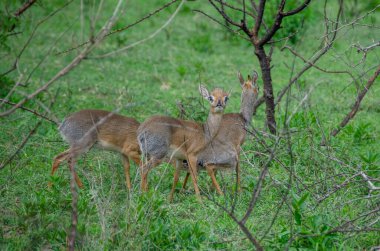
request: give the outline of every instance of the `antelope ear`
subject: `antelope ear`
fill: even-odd
[[[241,74],[239,70],[237,73],[237,75],[241,85],[242,87],[244,84],[244,79]]]
[[[252,78],[253,82],[255,82],[255,84],[258,78],[258,73],[254,70],[253,69]]]
[[[206,98],[204,99],[209,99],[210,96],[209,92],[205,86],[201,85],[199,85],[199,91],[202,97]]]

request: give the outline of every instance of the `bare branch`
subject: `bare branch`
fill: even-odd
[[[11,163],[13,159],[17,156],[24,147],[31,137],[36,133],[37,129],[41,126],[42,122],[42,120],[40,120],[29,132],[27,136],[23,139],[20,145],[18,146],[16,151],[6,160],[0,165],[0,170],[1,170],[10,163]]]
[[[269,159],[268,159],[261,172],[256,186],[252,194],[252,196],[247,210],[244,216],[241,220],[241,224],[245,224],[252,212],[260,195],[262,186],[262,184],[267,173],[270,165],[275,156],[275,152],[279,142],[278,140],[270,153]]]
[[[362,100],[366,94],[373,84],[380,73],[380,64],[372,76],[367,82],[366,86],[363,89],[358,95],[354,105],[353,106],[351,110],[342,121],[337,128],[336,128],[331,132],[331,136],[335,136],[340,132],[342,128],[346,126],[349,121],[355,116],[358,110]]]
[[[134,22],[133,23],[119,29],[114,30],[108,33],[105,37],[107,37],[116,33],[118,33],[126,30],[144,21],[157,14],[163,10],[167,8],[179,0],[172,0],[171,2],[167,3],[154,11],[149,13],[140,19]],[[58,55],[70,52],[83,46],[90,43],[91,41],[92,40],[87,40],[87,41],[69,49],[56,53],[56,55]]]
[[[230,217],[239,227],[247,237],[251,243],[255,246],[256,250],[258,250],[260,251],[264,250],[259,241],[256,239],[245,225],[245,224],[238,220],[238,219],[234,213],[226,208],[226,207],[217,202],[216,200],[208,196],[206,197],[230,216],[228,217]]]
[[[224,1],[220,0],[216,0],[214,1],[218,2],[223,5],[233,10],[239,11],[239,12],[243,13],[243,18],[244,20],[244,16],[247,15],[251,16],[254,20],[256,18],[253,14],[247,11],[246,12],[245,5],[245,0],[243,2],[243,8],[239,8],[228,3]]]
[[[251,38],[252,34],[251,33],[246,26],[245,24],[244,26],[244,22],[240,23],[238,23],[234,21],[221,9],[217,6],[215,4],[213,1],[214,0],[209,0],[209,1],[211,4],[219,13],[226,21],[232,25],[233,25],[241,29]],[[223,2],[221,1],[219,2],[223,4]]]
[[[287,16],[290,16],[296,14],[300,12],[304,9],[310,4],[311,0],[305,0],[303,4],[300,5],[300,6],[293,10],[283,13],[280,14],[285,17]]]
[[[24,13],[27,9],[33,5],[37,0],[29,0],[25,3],[24,4],[24,5],[17,10],[14,15],[17,17]]]
[[[318,199],[317,204],[319,204],[323,201],[325,200],[333,194],[344,187],[345,187],[355,178],[361,174],[358,173],[348,178],[343,182],[341,184],[337,185],[330,191],[322,197]]]
[[[307,64],[302,68],[296,76],[291,79],[288,83],[280,92],[277,97],[275,101],[275,105],[277,105],[281,100],[284,95],[292,85],[294,83],[308,70],[324,55],[331,49],[334,42],[335,42],[336,36],[338,29],[335,29],[335,31],[333,34],[332,39],[331,37],[330,41],[326,35],[326,42],[323,48],[317,52],[308,60],[307,59]],[[336,18],[336,25],[338,25],[341,14],[343,9],[343,5],[341,1],[341,0],[340,1],[340,3],[338,12]],[[326,23],[325,30],[325,34],[328,34],[328,29],[327,20],[325,17],[325,25]],[[327,9],[326,4],[325,6],[325,10]]]
[[[259,45],[263,45],[267,43],[270,39],[271,40],[274,35],[277,31],[277,30],[281,28],[282,19],[285,17],[293,15],[298,13],[305,9],[309,4],[312,0],[305,0],[305,1],[302,5],[295,9],[291,11],[284,13],[283,12],[285,5],[286,1],[282,0],[278,8],[277,14],[274,23],[270,29],[258,43]]]
[[[249,41],[251,40],[247,38],[238,32],[239,31],[234,30],[230,27],[224,24],[215,18],[200,10],[194,10],[192,11],[197,12],[207,17],[216,23],[217,23],[222,26],[223,26],[229,30],[227,31],[229,31],[234,34],[238,36],[247,41]]]
[[[103,58],[116,55],[119,55],[119,53],[123,52],[133,47],[143,43],[153,38],[169,25],[174,19],[182,7],[185,2],[185,0],[182,0],[180,4],[179,4],[177,8],[167,21],[158,29],[157,30],[147,37],[131,44],[117,50],[101,55],[91,57],[91,59],[96,59]]]
[[[324,69],[318,66],[313,62],[306,59],[289,46],[286,45],[281,48],[281,51],[285,50],[283,49],[288,49],[292,54],[301,59],[304,63],[309,64],[313,67],[320,71],[325,73],[336,74],[347,74],[352,78],[354,82],[358,84],[356,79],[351,72],[347,71],[332,71]]]
[[[37,129],[41,126],[42,122],[42,120],[39,120],[35,126],[30,130],[27,136],[23,139],[21,143],[18,147],[16,151],[6,160],[0,165],[0,170],[1,170],[10,163],[12,162],[12,161],[20,152],[25,146],[32,136],[36,133]],[[50,119],[45,116],[47,115],[40,114],[34,111],[24,108],[26,110],[31,112],[36,115],[40,117],[48,120],[51,122],[55,123],[55,121],[50,121]],[[56,101],[56,97],[58,93],[59,92],[57,92],[50,102],[49,107],[51,108],[54,104]]]
[[[42,114],[37,112],[37,111],[27,108],[23,106],[22,106],[18,107],[18,108],[29,112],[37,116],[38,117],[40,117],[56,125],[60,124],[59,123],[59,122],[49,118],[46,116]],[[13,106],[17,104],[12,102],[11,102],[7,100],[3,99],[0,98],[0,102],[1,101],[5,103]]]
[[[75,249],[76,230],[78,221],[78,211],[77,207],[78,201],[78,193],[77,191],[75,177],[76,179],[75,164],[75,159],[71,156],[68,161],[71,176],[70,181],[70,189],[72,196],[72,219],[69,237],[68,238],[68,250],[70,251],[74,251]]]
[[[379,41],[375,43],[366,47],[363,47],[358,44],[353,45],[356,49],[357,47],[358,52],[362,52],[366,53],[371,50],[376,48],[376,47],[380,46],[380,41]]]
[[[331,30],[331,31],[326,33],[322,38],[326,37],[331,33],[335,34],[339,31],[344,28],[349,27],[355,24],[360,20],[364,19],[365,18],[376,11],[376,10],[380,8],[380,4],[379,4],[376,6],[371,10],[367,12],[361,16],[358,17],[353,20],[352,21],[340,26],[338,26],[338,21],[336,21],[336,25],[335,29]],[[340,8],[342,8],[342,6],[340,3]]]
[[[279,29],[280,29],[283,17],[282,14],[281,14],[285,6],[285,0],[282,0],[278,8],[274,23],[270,29],[266,33],[263,38],[260,39],[257,43],[262,46],[272,39],[272,38],[277,31]]]
[[[258,37],[258,33],[262,22],[263,22],[264,9],[265,9],[266,0],[260,0],[259,6],[257,8],[257,16],[255,24],[253,30],[253,34],[256,39]]]
[[[371,191],[376,190],[380,190],[380,187],[377,187],[372,183],[370,178],[362,171],[360,171],[360,174],[362,177],[367,183],[370,190]]]

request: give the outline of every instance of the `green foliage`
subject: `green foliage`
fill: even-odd
[[[3,75],[5,76],[0,76],[0,97],[4,97],[8,94],[11,89],[15,84],[15,81],[8,77],[9,76]]]
[[[187,71],[186,67],[182,65],[181,65],[179,66],[178,66],[176,70],[181,77],[184,77],[186,75]]]
[[[11,50],[11,46],[9,44],[8,38],[14,31],[15,33],[15,29],[19,24],[19,20],[18,18],[13,16],[7,12],[3,9],[0,9],[0,50],[5,50],[9,52]]]
[[[375,139],[373,133],[373,129],[370,123],[361,122],[359,123],[354,123],[347,125],[345,129],[344,128],[344,133],[348,136],[352,138],[352,142],[357,145],[369,143],[374,142]]]
[[[12,30],[14,30],[14,27],[18,25],[18,19],[14,17],[7,17],[4,13],[0,13],[1,16],[3,17],[1,22],[0,25],[1,29],[0,30],[0,49],[9,51],[12,49],[11,48],[8,43],[8,38]]]
[[[305,111],[306,112],[298,112],[294,114],[290,121],[290,127],[305,128],[307,128],[311,126],[316,125],[316,118],[314,113]]]
[[[331,228],[327,223],[326,217],[319,214],[314,214],[306,213],[306,203],[310,195],[309,193],[304,193],[301,197],[291,191],[292,203],[291,202],[292,210],[292,219],[294,224],[292,228],[289,228],[289,224],[282,224],[282,230],[277,234],[275,239],[270,241],[272,248],[280,250],[284,247],[290,245],[290,249],[299,250],[331,250],[339,240],[338,236],[335,232],[330,232]]]

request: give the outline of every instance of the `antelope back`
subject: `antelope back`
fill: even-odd
[[[98,141],[103,147],[121,151],[125,143],[138,146],[137,139],[137,129],[140,123],[134,119],[109,112],[100,110],[82,110],[71,115],[64,120],[59,129],[63,137],[71,146],[80,147],[89,147]]]

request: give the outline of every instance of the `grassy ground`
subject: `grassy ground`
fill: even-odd
[[[318,199],[346,180],[356,167],[361,166],[371,177],[379,177],[380,152],[379,133],[379,86],[374,85],[364,100],[356,117],[331,143],[330,147],[320,147],[322,134],[327,134],[349,110],[354,101],[356,89],[349,76],[344,74],[326,74],[312,69],[298,81],[289,94],[289,113],[284,102],[276,109],[279,130],[284,131],[284,122],[291,113],[291,156],[286,138],[279,141],[276,154],[278,161],[273,162],[264,183],[262,195],[246,226],[260,239],[265,233],[262,243],[267,249],[282,249],[286,246],[291,234],[312,234],[316,236],[295,239],[292,248],[321,250],[325,249],[354,250],[365,249],[379,244],[379,233],[373,232],[326,234],[327,231],[378,206],[378,194],[374,193],[374,199],[366,199],[369,189],[360,177],[318,204]],[[155,114],[178,116],[177,101],[182,101],[188,111],[188,118],[203,122],[207,113],[197,91],[198,82],[233,90],[227,112],[238,112],[240,107],[240,89],[236,76],[237,69],[246,75],[253,69],[259,69],[252,47],[245,41],[233,36],[201,15],[193,13],[191,9],[213,10],[206,4],[199,2],[187,2],[171,25],[153,39],[111,58],[86,60],[68,75],[54,84],[50,91],[39,96],[42,101],[50,100],[51,95],[58,94],[52,112],[61,120],[68,114],[86,108],[112,110],[122,107],[121,114],[134,117],[141,121]],[[234,187],[234,178],[231,172],[217,176],[226,192],[226,196],[216,196],[205,173],[200,173],[200,186],[205,194],[204,204],[197,203],[190,188],[187,192],[180,192],[179,185],[173,204],[167,201],[174,169],[165,163],[152,171],[149,177],[150,191],[142,195],[139,189],[139,176],[132,166],[133,190],[127,193],[121,160],[117,154],[94,149],[78,161],[77,169],[85,187],[79,191],[79,206],[78,244],[79,249],[168,250],[178,249],[221,250],[252,249],[251,244],[230,217],[205,197],[210,196],[223,205],[231,206]],[[64,249],[71,216],[71,199],[68,168],[62,166],[55,177],[48,177],[53,157],[67,148],[67,144],[62,141],[55,125],[45,122],[15,159],[0,172],[0,250],[50,249]],[[16,80],[19,73],[28,75],[52,46],[52,53],[31,76],[29,86],[20,90],[28,92],[50,78],[76,55],[55,55],[55,53],[80,43],[88,33],[88,18],[96,12],[89,3],[84,16],[86,24],[82,33],[79,1],[75,2],[40,26],[33,40],[19,62],[20,69],[8,76]],[[238,195],[235,212],[240,218],[244,215],[260,171],[268,157],[256,138],[248,136],[241,159],[243,191]],[[347,50],[352,43],[367,43],[378,38],[380,34],[366,28],[339,34],[339,41],[332,50],[318,65],[333,70],[344,69],[349,61],[359,62],[362,56]],[[38,120],[30,113],[19,111],[0,120],[0,159],[5,160],[15,151],[22,140]],[[107,38],[92,55],[100,54],[144,38],[160,27],[175,10],[174,6],[128,31]],[[304,56],[310,56],[320,43],[322,24],[321,6],[315,3],[308,19],[311,23],[295,46]],[[25,13],[26,22],[21,22],[22,34],[11,38],[11,53],[19,51],[38,20],[61,5],[57,2],[45,2]],[[273,81],[276,94],[286,84],[291,75],[292,55],[275,47],[273,58]],[[119,29],[161,5],[163,1],[128,1],[124,14],[116,25]],[[366,64],[355,67],[353,74],[357,75],[380,60],[376,51],[367,57]],[[99,28],[111,12],[113,5],[106,0],[97,24]],[[264,111],[263,106],[253,120],[253,127],[259,130],[264,128]],[[278,212],[278,217],[270,231],[265,234],[285,194],[288,194],[285,205]],[[12,57],[4,56],[0,64],[1,73],[8,68]],[[356,222],[360,226],[377,219],[373,215]],[[310,88],[313,88],[306,103],[297,107]],[[292,187],[288,190],[289,170],[293,171]],[[296,59],[295,70],[300,69],[303,63]],[[26,104],[39,110],[34,100]],[[270,138],[262,137],[270,145],[274,144]],[[49,180],[55,185],[50,189],[46,188]],[[338,158],[352,168],[333,160]],[[380,227],[378,222],[371,227]],[[365,19],[369,23],[377,21]]]

